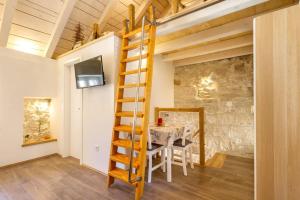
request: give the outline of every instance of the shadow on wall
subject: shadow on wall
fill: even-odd
[[[211,158],[217,152],[224,152],[231,154],[248,157],[252,157],[254,150],[254,121],[253,106],[254,102],[253,89],[253,55],[239,57],[204,63],[179,67],[175,67],[174,86],[174,91],[175,107],[204,107],[205,109],[206,159]]]

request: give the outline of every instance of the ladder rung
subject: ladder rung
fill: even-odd
[[[118,131],[121,132],[119,131],[131,133],[132,131],[132,126],[126,125],[122,125],[118,126],[115,126],[114,129],[116,131]],[[135,131],[137,134],[141,134],[142,132],[142,131],[141,127],[137,126],[136,128],[135,126]]]
[[[134,184],[128,182],[128,174],[129,172],[125,170],[117,168],[114,169],[109,172],[109,176],[119,179],[123,181],[132,185],[136,185],[136,183],[132,183]],[[132,179],[136,179],[137,176],[134,174],[132,174]]]
[[[136,70],[129,70],[131,71],[126,71],[119,74],[123,76],[125,75],[129,75],[136,74],[140,71]],[[142,67],[141,72],[146,72],[147,70],[147,68],[143,68]]]
[[[119,139],[114,141],[113,142],[113,143],[115,146],[122,147],[127,149],[131,149],[131,140],[125,139]],[[137,140],[134,145],[134,150],[139,151],[140,149],[140,144]]]
[[[146,85],[146,83],[134,84],[136,83],[132,84],[128,84],[119,86],[119,88],[123,88],[121,89],[126,88],[130,88],[141,87],[145,87]]]
[[[130,57],[122,60],[123,64],[125,62],[129,63],[127,62],[132,62],[136,61],[140,59],[140,58],[139,54],[138,56]],[[142,60],[143,59],[147,58],[148,54],[143,54],[142,56]]]
[[[134,113],[130,111],[122,111],[124,112],[120,112],[116,113],[116,116],[121,117],[133,117],[134,115]],[[142,118],[143,117],[143,113],[139,112],[137,113],[137,117]]]
[[[126,103],[135,102],[135,98],[124,98],[122,99],[118,99],[117,102],[122,103]],[[145,98],[140,98],[139,97],[138,102],[145,102]]]
[[[111,160],[117,162],[122,163],[126,165],[129,165],[130,164],[130,160],[129,156],[124,154],[116,153],[115,155],[111,155]],[[134,157],[133,162],[133,166],[134,168],[138,168],[139,167],[139,163],[136,157],[135,159]]]
[[[142,27],[138,28],[124,35],[123,34],[123,38],[128,38],[133,36],[141,32],[142,32]],[[149,31],[150,30],[150,26],[152,25],[147,25],[143,27],[145,28],[144,29],[145,31]]]
[[[124,47],[123,50],[126,51],[135,50],[133,49],[139,48],[142,42],[135,42],[137,43],[133,43],[129,45]],[[147,39],[143,41],[143,45],[147,45],[151,42],[149,41],[151,40]]]

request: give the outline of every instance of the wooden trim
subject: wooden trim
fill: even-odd
[[[155,107],[155,122],[157,122],[159,115],[159,113],[163,111],[174,112],[198,112],[199,114],[199,141],[200,159],[199,157],[201,167],[205,167],[205,118],[204,109],[203,107],[195,108],[163,108]]]
[[[12,167],[23,164],[34,161],[44,159],[49,157],[56,156],[62,157],[60,154],[56,153],[48,155],[35,158],[19,162],[3,166],[0,166],[0,169],[4,169],[7,168]]]
[[[46,139],[41,141],[37,141],[28,143],[24,143],[23,142],[22,147],[26,147],[35,145],[48,143],[53,142],[57,142],[57,139],[55,138],[50,138],[52,139],[47,139],[46,141]]]

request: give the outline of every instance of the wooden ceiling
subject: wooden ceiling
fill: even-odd
[[[13,49],[26,51],[33,54],[39,55],[43,55],[45,50],[46,45],[50,37],[52,31],[54,27],[58,16],[63,4],[62,0],[53,0],[49,1],[43,0],[18,0],[15,8],[15,12],[13,16],[10,29],[8,38],[7,47]],[[3,2],[2,7],[4,7],[5,0],[0,0]]]
[[[119,33],[122,27],[122,21],[128,16],[128,5],[131,4],[135,5],[137,22],[140,21],[141,17],[145,12],[147,7],[152,3],[156,9],[156,17],[167,19],[169,15],[175,17],[172,12],[173,2],[178,0],[50,0],[0,0],[0,47],[6,47],[33,54],[48,57],[56,57],[71,50],[74,44],[75,27],[80,23],[83,29],[84,39],[84,43],[90,40],[94,23],[98,23],[101,32],[115,32]],[[220,18],[217,22],[209,22],[178,32],[173,33],[162,37],[158,37],[158,52],[162,42],[166,42],[165,47],[180,37],[184,37],[186,33],[196,35],[210,26],[222,25],[223,20],[228,23],[234,20],[232,16],[225,16],[224,20]],[[265,10],[281,7],[299,1],[297,0],[268,0],[272,3],[267,3],[259,7],[249,8],[248,14],[237,15],[239,20],[240,18],[252,16]],[[180,0],[184,8],[183,13],[191,8],[216,2],[222,0]],[[176,60],[181,53],[163,51],[164,60]],[[194,46],[187,50],[198,56],[202,56],[196,53],[200,47]],[[190,43],[190,41],[186,41],[182,44]],[[193,45],[199,45],[199,43],[193,43]],[[186,50],[184,47],[181,52]]]

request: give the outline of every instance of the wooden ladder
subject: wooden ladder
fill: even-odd
[[[151,92],[153,67],[153,61],[155,45],[156,27],[153,5],[149,9],[149,24],[145,24],[146,17],[143,17],[142,28],[134,28],[135,21],[134,6],[130,4],[129,9],[129,19],[123,22],[124,30],[123,28],[122,38],[120,60],[120,65],[116,99],[116,108],[114,127],[112,133],[112,139],[109,170],[108,179],[108,186],[112,185],[116,179],[123,181],[135,187],[135,199],[139,200],[143,194],[144,188],[144,180],[147,145],[147,133],[149,120],[149,116]],[[136,89],[136,97],[124,97],[125,89]],[[147,61],[146,67],[132,69],[131,63],[138,61],[141,67],[142,61]],[[125,78],[129,76],[134,76],[138,77],[138,82],[127,84]],[[139,111],[137,108],[124,111],[125,107],[131,107],[131,105],[137,106],[141,105]],[[129,57],[130,52],[139,50],[138,55]],[[139,90],[143,88],[143,96],[139,95]],[[142,52],[143,47],[147,47],[147,52]],[[128,118],[132,119],[132,124],[128,124]],[[145,81],[141,83],[141,75]],[[124,152],[125,148],[131,154]],[[119,167],[122,163],[124,167]],[[123,104],[132,104],[125,106]],[[139,120],[139,125],[136,124]],[[141,39],[136,40],[137,37]]]

